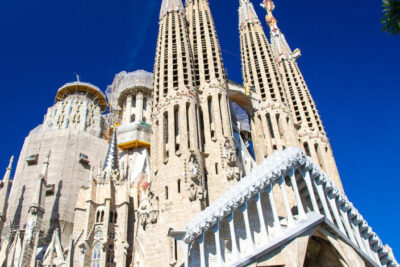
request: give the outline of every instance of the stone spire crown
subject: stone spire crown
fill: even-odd
[[[10,161],[5,174],[3,180],[4,183],[8,183],[10,181],[12,168],[13,163],[14,159],[14,157],[13,155],[10,159]]]
[[[183,4],[181,0],[163,0],[160,13],[160,18],[161,18],[169,12],[171,12],[175,11],[184,12],[184,8]]]
[[[240,0],[239,13],[239,26],[241,27],[246,23],[258,23],[260,22],[257,14],[252,3],[251,4],[250,0]]]
[[[119,170],[119,159],[117,143],[117,129],[114,129],[111,139],[107,154],[103,168],[103,178],[105,179],[107,175],[111,175],[117,170]]]
[[[271,41],[271,46],[278,63],[282,58],[287,59],[292,59],[292,58],[296,59],[300,56],[301,52],[297,48],[293,53],[287,42],[285,37],[280,30],[277,24],[277,20],[272,13],[275,8],[274,2],[270,0],[263,0],[263,3],[260,5],[265,9],[267,13],[266,17],[266,21],[270,29]]]

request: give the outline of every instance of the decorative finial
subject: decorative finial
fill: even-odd
[[[14,156],[11,156],[7,170],[10,170],[11,172],[13,163],[14,159]]]
[[[264,0],[261,4],[262,7],[267,11],[266,20],[267,23],[271,30],[277,30],[277,21],[275,17],[273,16],[272,12],[275,8],[275,5],[273,1],[271,0]]]
[[[50,159],[51,151],[50,149],[47,154],[46,158],[43,164],[43,168],[40,176],[42,178],[46,178],[47,176],[48,168]]]

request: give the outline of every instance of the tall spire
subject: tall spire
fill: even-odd
[[[3,179],[1,182],[3,185],[1,189],[0,190],[0,235],[1,235],[4,224],[6,220],[6,214],[8,205],[9,193],[11,185],[11,176],[12,166],[14,158],[14,156],[12,156]]]
[[[252,3],[248,0],[240,0],[239,5],[240,3],[239,10],[239,27],[242,27],[244,24],[249,23],[260,23],[258,16],[256,12]]]
[[[209,192],[209,201],[212,202],[217,199],[220,195],[234,185],[240,177],[240,172],[237,166],[231,117],[229,108],[228,89],[226,74],[223,64],[221,50],[208,0],[190,0],[186,2],[186,15],[189,25],[189,38],[192,46],[194,62],[194,66],[199,94],[201,114],[202,118],[201,123],[201,135],[204,152],[208,155],[205,160],[205,167],[208,171],[207,179]]]
[[[161,235],[157,233],[167,233],[169,228],[182,229],[187,219],[200,212],[205,201],[204,155],[201,150],[199,104],[199,95],[195,83],[193,63],[193,55],[188,34],[188,24],[183,11],[183,6],[180,0],[164,0],[162,4],[157,45],[154,68],[153,85],[154,83],[151,145],[152,143],[151,158],[152,169],[151,186],[149,193],[157,203],[156,207],[163,207],[159,214],[159,219],[153,221],[153,225],[145,229],[144,251],[152,251],[145,256],[144,266],[180,265],[170,252],[175,250],[166,250],[161,246],[154,246],[155,243],[168,244],[172,241],[165,235]],[[178,216],[182,220],[175,220]]]
[[[315,103],[308,88],[303,76],[297,63],[297,59],[300,57],[301,53],[297,48],[293,53],[287,42],[285,37],[281,32],[277,25],[277,21],[271,12],[276,8],[272,0],[265,0],[261,5],[267,11],[266,20],[270,30],[271,40],[273,55],[279,68],[279,71],[283,78],[283,84],[288,98],[288,102],[296,124],[298,125],[298,135],[300,139],[300,145],[310,157],[312,157],[314,162],[320,165],[321,167],[335,183],[337,187],[342,188],[342,185],[333,155],[332,150]]]
[[[13,155],[10,159],[9,164],[6,170],[6,172],[3,179],[3,182],[8,181],[10,180],[11,176],[12,167],[14,159],[14,157]]]
[[[240,26],[240,41],[242,60],[242,70],[244,83],[255,90],[252,93],[252,98],[256,99],[254,107],[254,114],[252,114],[251,123],[252,136],[255,144],[259,144],[253,148],[255,148],[256,159],[259,164],[262,161],[276,150],[280,150],[290,146],[298,146],[298,139],[292,115],[290,111],[285,90],[277,64],[273,57],[272,49],[262,27],[261,23],[257,20],[249,21],[243,19],[243,14],[252,14],[252,16],[256,16],[253,6],[248,0],[240,0],[239,14],[243,23]]]
[[[115,170],[119,168],[118,148],[117,145],[117,129],[113,129],[113,134],[111,138],[110,143],[105,161],[103,168],[103,171],[110,170]]]
[[[184,7],[181,0],[163,0],[160,13],[160,18],[161,18],[166,14],[169,12],[180,11],[180,12],[184,12]]]

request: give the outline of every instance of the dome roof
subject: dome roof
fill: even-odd
[[[79,92],[88,94],[92,96],[96,99],[97,99],[98,103],[102,110],[103,111],[106,109],[107,103],[105,95],[103,94],[99,88],[89,83],[82,82],[76,81],[77,82],[68,83],[62,86],[58,91],[55,99],[55,103],[64,99],[69,95],[72,94]]]

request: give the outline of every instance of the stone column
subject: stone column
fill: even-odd
[[[290,172],[290,176],[291,182],[295,195],[300,219],[305,219],[306,217],[306,216],[302,202],[298,188],[295,175],[295,171],[293,168]]]
[[[142,91],[138,91],[136,101],[136,108],[137,122],[139,122],[139,123],[143,121],[143,93]]]
[[[228,218],[230,232],[232,247],[232,252],[236,260],[239,260],[239,251],[237,243],[235,231],[234,224],[234,211],[232,211]]]
[[[260,225],[261,229],[262,237],[263,235],[264,239],[268,240],[268,235],[266,226],[263,212],[261,200],[261,193],[259,192],[256,196],[255,202],[256,200],[257,209],[259,220]]]
[[[244,219],[245,225],[246,234],[248,238],[250,241],[251,245],[254,251],[254,247],[255,243],[252,235],[251,234],[250,224],[249,220],[248,211],[248,203],[246,202],[242,207],[242,211]]]
[[[294,224],[294,220],[293,215],[291,211],[285,186],[284,176],[282,176],[279,180],[278,182],[283,196],[284,202],[285,207],[287,216],[288,218],[288,225],[291,226]]]
[[[302,175],[305,181],[306,185],[307,188],[309,193],[313,208],[314,212],[320,214],[320,212],[316,199],[313,188],[311,181],[310,175],[308,171],[304,172],[303,171],[301,175]]]
[[[274,222],[274,226],[276,229],[276,233],[274,234],[278,235],[282,234],[282,229],[279,218],[278,213],[276,207],[275,201],[272,189],[272,185],[269,185],[267,189],[267,191],[271,207],[273,215]]]
[[[326,217],[333,223],[333,220],[330,212],[327,203],[323,189],[323,188],[322,184],[318,184],[314,179],[314,184],[317,189],[317,192],[318,194],[323,207],[324,212]]]
[[[214,229],[214,234],[216,246],[216,253],[217,261],[217,265],[221,267],[223,266],[223,261],[221,248],[220,239],[220,235],[219,231],[220,227],[220,222],[218,221]]]
[[[128,94],[126,98],[125,110],[124,113],[124,122],[125,124],[129,124],[131,121],[132,105],[132,95],[130,94]]]

